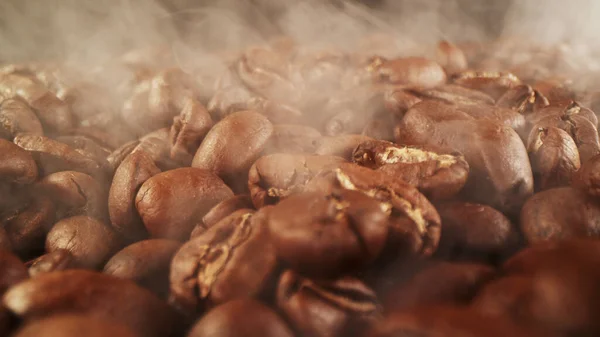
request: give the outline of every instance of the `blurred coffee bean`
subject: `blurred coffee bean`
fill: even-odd
[[[228,302],[213,309],[196,322],[186,337],[202,337],[219,336],[226,337],[249,336],[278,337],[293,337],[294,335],[281,317],[274,311],[265,305],[257,301],[249,299],[241,299]]]
[[[471,306],[474,310],[490,316],[508,317],[512,319],[516,322],[523,325],[532,324],[526,314],[529,307],[527,302],[533,291],[534,283],[534,278],[523,276],[509,276],[500,278],[489,283],[482,289],[472,301]]]
[[[251,199],[249,195],[237,195],[230,198],[224,200],[215,205],[202,219],[202,227],[207,228],[211,227],[225,217],[237,210],[242,209],[253,209],[254,207]]]
[[[245,111],[232,114],[219,122],[209,131],[195,155],[192,163],[192,167],[210,170],[224,180],[235,190],[242,188],[240,184],[245,184],[248,170],[254,161],[260,156],[273,132],[273,126],[265,117],[258,113],[251,111]]]
[[[525,84],[521,84],[507,90],[496,102],[496,106],[511,109],[521,114],[536,112],[549,105],[548,99],[530,86]]]
[[[138,151],[142,151],[149,155],[150,157],[161,170],[165,171],[182,166],[170,158],[170,154],[171,146],[169,138],[169,128],[162,128],[149,133],[140,138],[140,143],[130,152],[133,153]]]
[[[281,275],[277,290],[277,305],[291,324],[298,335],[319,337],[324,336],[338,336],[359,335],[379,318],[381,311],[375,292],[359,280],[351,277],[346,277],[330,281],[316,281],[303,277],[292,271],[288,270]]]
[[[16,98],[0,100],[0,137],[11,141],[19,134],[43,135],[43,131],[42,126],[36,115],[24,101]]]
[[[322,137],[316,140],[315,141],[316,151],[315,149],[315,154],[322,155],[338,156],[351,161],[353,151],[360,143],[372,140],[374,139],[366,135],[350,134],[345,135],[341,135],[330,137]]]
[[[99,163],[105,163],[106,158],[110,154],[110,150],[104,147],[91,138],[81,135],[67,135],[65,136],[56,137],[55,140],[59,141],[72,147],[82,154],[91,156]]]
[[[51,316],[56,313],[74,313],[88,315],[123,325],[142,336],[156,337],[177,336],[182,328],[175,313],[171,308],[148,291],[127,280],[123,280],[101,273],[83,270],[68,270],[42,274],[14,286],[3,296],[3,304],[13,313],[25,320],[33,318],[39,319]]]
[[[248,214],[253,215],[256,211],[253,206],[249,206],[252,208],[245,208],[237,209],[231,212],[224,216],[216,222],[209,225],[207,225],[203,222],[197,224],[192,231],[190,235],[190,239],[192,239],[203,234],[205,232],[211,227],[215,226],[217,224],[222,220],[224,220],[227,218],[237,218]],[[271,206],[268,206],[261,208],[261,212],[264,212],[264,210]]]
[[[403,117],[407,110],[422,100],[422,99],[415,95],[415,94],[403,89],[404,88],[401,87],[389,89],[384,92],[383,99],[385,109],[399,119]]]
[[[30,277],[34,277],[44,273],[59,271],[70,269],[77,266],[72,255],[68,249],[56,249],[49,253],[43,255],[27,263],[29,267],[28,272]]]
[[[320,132],[312,127],[292,124],[273,125],[273,132],[267,144],[265,145],[264,154],[285,153],[314,153],[316,149],[316,142],[321,136]]]
[[[28,258],[34,256],[44,250],[44,243],[46,235],[55,221],[55,205],[50,198],[42,195],[37,195],[30,198],[27,202],[27,206],[19,212],[15,214],[11,217],[3,220],[3,224],[6,235],[10,242],[10,246],[15,253],[24,258]]]
[[[494,99],[488,95],[480,91],[463,87],[455,84],[447,84],[432,88],[421,88],[409,90],[407,92],[418,97],[422,100],[438,100],[449,104],[464,105],[475,105],[484,109],[494,104]]]
[[[118,337],[134,337],[139,336],[125,326],[108,320],[98,319],[91,316],[74,314],[62,314],[27,323],[13,336],[18,337],[37,337],[41,336],[54,337],[78,337],[84,335],[88,337],[103,337],[107,336]]]
[[[154,175],[142,184],[136,196],[135,203],[136,208],[150,236],[154,238],[166,238],[180,240],[186,240],[194,226],[210,209],[218,203],[233,196],[232,192],[222,180],[210,171],[204,169],[187,167],[176,169]]]
[[[514,74],[499,72],[480,72],[467,70],[467,71],[454,75],[452,81],[453,83],[464,87],[481,91],[489,95],[496,100],[504,94],[508,90],[516,86],[521,84],[521,82]]]
[[[468,65],[466,57],[462,50],[457,46],[447,41],[443,40],[438,43],[436,53],[436,60],[445,70],[447,74],[452,74],[464,71],[468,68]]]
[[[166,298],[169,288],[169,269],[172,258],[181,245],[181,242],[162,239],[149,240],[139,241],[124,248],[118,252],[108,261],[104,267],[104,273],[120,278],[131,280],[137,283],[137,284],[150,290],[161,298]]]
[[[213,125],[213,120],[204,106],[194,100],[187,100],[181,111],[179,116],[174,117],[170,132],[170,140],[171,148],[170,155],[171,159],[186,165],[190,164],[197,149],[208,132]]]
[[[446,80],[446,75],[443,69],[438,63],[424,58],[416,57],[399,58],[388,60],[381,57],[374,57],[368,66],[368,70],[372,75],[374,82],[399,85],[404,85],[414,87],[434,87],[444,83]]]
[[[207,110],[214,120],[220,120],[235,112],[248,110],[250,101],[255,97],[246,87],[239,85],[233,85],[217,90],[207,105]]]
[[[0,250],[12,251],[12,245],[6,231],[3,227],[0,227]]]
[[[82,268],[95,269],[102,267],[104,264],[121,246],[120,240],[110,227],[99,221],[93,218],[85,216],[76,216],[61,220],[54,225],[46,237],[46,251],[51,252],[61,249],[67,250],[72,254],[75,264]]]
[[[261,294],[269,286],[277,265],[275,250],[271,242],[265,220],[265,215],[259,212],[254,214],[250,213],[228,216],[215,225],[183,245],[173,257],[170,274],[170,303],[188,315],[194,317],[195,313],[222,303],[239,298],[253,297]]]
[[[127,239],[133,241],[147,237],[148,234],[135,206],[135,201],[136,195],[144,182],[153,176],[161,172],[155,164],[150,156],[143,151],[139,150],[127,156],[121,163],[116,170],[114,174],[108,195],[108,211],[113,229]]]
[[[18,283],[28,278],[27,269],[21,260],[10,252],[5,250],[0,250],[0,295],[3,295],[9,288]]]
[[[573,186],[584,193],[593,198],[597,198],[600,197],[600,189],[598,188],[600,184],[600,154],[591,158],[585,163],[581,167],[578,172],[575,173],[573,179]]]
[[[31,154],[27,151],[12,143],[6,140],[0,138],[0,180],[7,182],[21,184],[29,184],[35,181],[38,176],[38,168]]]
[[[139,140],[135,140],[126,143],[112,151],[107,157],[109,171],[112,175],[124,159],[139,145],[140,141]]]

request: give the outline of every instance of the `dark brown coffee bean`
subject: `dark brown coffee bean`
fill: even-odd
[[[241,299],[228,302],[217,307],[210,311],[197,322],[188,333],[187,337],[209,337],[217,335],[224,337],[235,337],[239,336],[258,337],[293,337],[294,335],[281,317],[271,309],[257,301],[248,299]]]
[[[3,295],[9,288],[18,283],[28,278],[27,269],[21,260],[10,252],[5,250],[0,250],[0,295]]]
[[[14,98],[4,99],[5,100],[0,99],[0,137],[11,141],[19,134],[23,133],[24,134],[43,135],[42,125],[37,117],[27,104],[22,100]]]
[[[400,58],[388,60],[381,57],[374,57],[368,66],[368,70],[372,75],[374,81],[381,83],[386,83],[398,85],[404,85],[412,87],[434,87],[443,84],[446,80],[446,75],[443,69],[438,63],[424,58],[416,57]]]
[[[534,282],[533,278],[524,276],[507,276],[491,282],[484,287],[472,301],[471,306],[474,310],[478,311],[486,315],[492,316],[509,317],[521,324],[531,324],[527,313],[528,297],[530,297],[534,289]]]
[[[593,198],[597,198],[600,197],[600,166],[600,154],[589,159],[587,162],[582,165],[580,170],[574,174],[573,181],[573,186],[587,195]]]
[[[425,146],[403,146],[384,141],[373,140],[364,142],[357,146],[353,153],[353,161],[360,165],[379,170],[394,179],[399,180],[416,187],[427,196],[436,199],[448,199],[457,194],[463,187],[467,180],[469,167],[462,154],[455,151],[448,151]]]
[[[358,335],[371,324],[375,322],[381,312],[375,292],[359,280],[349,277],[342,278],[331,281],[325,281],[319,282],[303,277],[292,271],[288,270],[281,275],[277,290],[277,304],[299,335],[316,337]],[[319,312],[318,317],[313,313]]]
[[[176,315],[171,308],[148,291],[127,280],[123,280],[101,273],[83,270],[68,270],[42,274],[14,286],[4,295],[3,304],[15,314],[24,319],[48,317],[57,313],[71,313],[84,314],[122,324],[141,336],[157,337],[172,336],[177,336],[181,329]]]
[[[181,242],[162,239],[149,240],[139,241],[124,248],[118,252],[108,261],[104,267],[104,273],[120,278],[131,280],[144,287],[150,290],[161,298],[165,298],[168,293],[169,287],[169,269],[172,258],[181,245]]]
[[[281,199],[285,198],[292,194],[300,192],[312,177],[314,177],[318,172],[327,167],[336,165],[343,162],[342,158],[331,156],[310,155],[298,154],[273,154],[259,158],[251,167],[248,174],[248,187],[254,206],[258,209],[266,205],[270,205],[278,203]]]
[[[436,59],[439,64],[445,69],[446,73],[451,74],[460,72],[465,71],[468,67],[467,59],[465,55],[461,49],[456,45],[444,40],[439,42],[437,46],[436,53]]]
[[[27,135],[22,134],[15,137],[13,142],[17,145],[26,150],[34,152],[36,161],[40,170],[40,176],[44,176],[50,174],[61,171],[72,170],[88,174],[92,176],[102,176],[102,166],[91,156],[82,154],[72,147],[68,145],[52,139],[43,136]]]
[[[467,304],[485,283],[489,281],[494,275],[494,269],[486,265],[467,263],[435,262],[419,271],[407,281],[393,287],[390,293],[385,294],[385,306],[387,312],[407,311],[416,307],[443,303],[460,305]]]
[[[295,269],[308,274],[333,276],[362,267],[376,259],[384,247],[388,233],[389,207],[357,191],[342,190],[333,194],[326,194],[315,192],[308,192],[291,196],[282,201],[270,211],[268,222],[271,236],[279,257]]]
[[[226,217],[208,230],[184,244],[174,257],[171,266],[170,279],[171,293],[170,302],[185,313],[189,315],[206,308],[214,306],[238,298],[252,297],[260,294],[265,290],[274,274],[277,262],[275,251],[270,240],[263,213],[253,214],[249,213]]]
[[[264,154],[285,153],[314,153],[316,149],[316,142],[321,136],[319,131],[311,127],[299,125],[287,124],[273,125],[273,133],[265,147]]]
[[[49,197],[41,195],[37,195],[28,200],[27,207],[22,210],[10,218],[4,219],[3,224],[7,236],[10,241],[12,249],[15,253],[22,257],[30,257],[44,250],[44,243],[46,235],[55,221],[55,206]]]
[[[57,214],[58,219],[75,215],[87,215],[101,219],[107,218],[107,207],[106,203],[107,195],[105,189],[97,180],[86,174],[74,171],[63,171],[48,175],[38,183],[38,189],[51,199],[56,200]]]
[[[242,209],[253,209],[254,207],[251,199],[249,195],[237,195],[230,198],[224,200],[215,205],[202,219],[202,227],[207,228],[211,227],[222,219],[235,211]]]
[[[12,251],[12,245],[6,231],[3,227],[0,227],[0,250]]]
[[[551,188],[569,185],[575,172],[578,171],[581,165],[577,145],[568,133],[556,127],[540,127],[532,130],[529,136],[527,147],[533,172],[535,187],[536,191],[546,190]]]
[[[139,145],[140,141],[139,140],[135,140],[126,143],[121,146],[117,148],[107,156],[108,167],[111,174],[114,173],[124,159]]]
[[[38,176],[38,168],[32,156],[27,151],[12,143],[4,139],[0,139],[0,180],[7,182],[21,184],[29,184],[35,181]]]
[[[157,174],[145,181],[139,189],[135,201],[136,208],[150,236],[154,238],[165,238],[181,240],[188,239],[191,231],[196,223],[214,206],[218,203],[233,196],[233,193],[221,179],[208,170],[197,168],[180,168]]]
[[[322,155],[338,156],[351,161],[354,149],[360,144],[367,141],[373,140],[373,138],[364,135],[352,134],[347,134],[345,135],[340,135],[332,137],[323,137],[315,141],[316,143],[316,147],[315,154]]]
[[[84,315],[70,314],[62,314],[53,316],[47,318],[26,323],[14,336],[17,337],[36,337],[40,336],[55,337],[78,337],[84,335],[90,337],[103,337],[107,336],[118,337],[134,337],[139,336],[124,326],[108,320],[103,320]]]
[[[148,234],[134,204],[137,193],[144,182],[153,176],[161,172],[150,156],[143,151],[139,150],[129,155],[124,159],[115,172],[109,192],[108,197],[108,211],[113,229],[124,237],[129,240],[134,241],[147,237]]]
[[[74,263],[83,268],[96,269],[102,267],[105,262],[121,247],[120,241],[116,234],[105,224],[93,218],[85,216],[76,216],[61,220],[54,225],[46,237],[46,249],[49,253],[59,249],[66,249],[73,255]]]
[[[470,200],[490,205],[504,212],[511,214],[518,213],[523,203],[533,193],[533,178],[528,156],[524,144],[513,129],[488,120],[470,120],[466,118],[461,118],[451,106],[431,101],[426,101],[416,105],[408,111],[401,123],[397,127],[397,142],[401,144],[452,147],[464,155],[470,167],[469,177],[463,191]]]
[[[235,186],[240,184],[242,177],[246,177],[248,170],[252,164],[259,156],[267,144],[273,132],[273,126],[265,117],[258,113],[251,111],[245,111],[232,114],[215,125],[208,133],[195,155],[192,163],[193,167],[209,170],[216,174],[229,184]]]
[[[453,83],[464,87],[481,91],[491,96],[492,98],[497,99],[503,95],[507,90],[521,84],[521,82],[514,74],[498,72],[487,72],[465,71],[454,76]]]
[[[210,115],[204,106],[195,100],[187,100],[179,115],[174,118],[170,131],[170,142],[171,146],[170,155],[171,159],[186,165],[190,164],[197,149],[204,138],[214,123],[213,122]]]
[[[570,187],[563,187],[543,191],[532,196],[525,204],[521,212],[520,220],[521,230],[529,243],[534,243],[546,240],[563,240],[568,238],[585,237],[598,237],[600,230],[600,206],[593,200],[589,198],[583,193]]]
[[[77,267],[73,256],[68,249],[57,249],[49,253],[43,255],[27,263],[29,266],[28,272],[31,278],[42,274],[56,271],[60,271]]]

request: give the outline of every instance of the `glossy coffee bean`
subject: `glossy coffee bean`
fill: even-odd
[[[69,314],[62,314],[30,322],[24,325],[14,336],[17,337],[32,337],[37,336],[60,337],[76,337],[84,335],[90,337],[102,337],[106,336],[119,337],[134,337],[138,336],[125,326],[108,320],[97,319],[87,315]]]
[[[7,182],[21,184],[29,184],[35,181],[38,176],[38,168],[33,158],[30,153],[16,145],[6,140],[0,138],[0,180]]]
[[[341,336],[358,335],[376,321],[382,313],[375,292],[359,280],[351,277],[340,278],[332,281],[316,281],[303,277],[292,271],[288,270],[281,275],[277,290],[277,305],[300,336]]]
[[[113,229],[126,238],[133,241],[146,237],[148,234],[135,206],[135,197],[143,183],[154,175],[160,173],[160,169],[156,165],[149,155],[145,152],[140,150],[130,154],[124,159],[115,172],[112,181],[108,195],[108,211]]]
[[[43,255],[27,263],[29,267],[28,270],[30,277],[34,277],[44,273],[47,273],[56,271],[60,271],[77,267],[76,263],[73,256],[68,249],[56,249],[49,253]]]
[[[187,337],[208,337],[213,336],[232,337],[237,336],[260,337],[293,337],[294,335],[283,319],[274,311],[265,305],[257,301],[249,299],[241,299],[228,302],[213,309],[194,324]]]
[[[74,313],[94,316],[99,319],[105,319],[125,326],[141,336],[157,337],[168,336],[176,336],[180,329],[177,316],[170,307],[156,297],[150,292],[136,285],[131,281],[123,280],[101,273],[83,270],[68,270],[42,274],[20,283],[9,290],[3,298],[3,304],[14,314],[25,320],[32,318],[38,319],[52,316],[54,312]]]
[[[24,134],[43,135],[43,131],[42,126],[38,118],[28,105],[23,100],[16,98],[3,99],[5,100],[0,99],[0,137],[11,141],[19,134],[23,133]]]
[[[121,246],[120,240],[110,227],[99,221],[93,218],[85,216],[76,216],[61,220],[54,225],[46,237],[46,249],[49,253],[59,249],[66,249],[72,254],[75,264],[83,268],[96,269],[101,267]]]
[[[291,196],[281,202],[270,211],[268,223],[272,239],[279,257],[294,269],[308,274],[333,276],[360,268],[376,259],[384,247],[388,233],[387,223],[390,210],[379,202],[358,191],[343,190],[330,194],[308,192]]]
[[[277,264],[275,252],[266,227],[264,212],[239,214],[233,213],[209,229],[184,244],[175,255],[171,264],[170,279],[171,292],[170,299],[171,304],[178,308],[184,313],[193,317],[194,313],[234,299],[250,297],[260,295],[270,284]]]
[[[219,177],[205,169],[193,168],[181,168],[157,174],[145,181],[139,189],[135,201],[136,208],[150,236],[154,238],[167,238],[181,240],[186,240],[194,226],[210,209],[218,203],[233,196],[232,192]]]
[[[161,239],[151,239],[137,242],[126,247],[118,252],[108,261],[104,267],[104,273],[120,278],[131,280],[148,289],[162,298],[166,297],[169,287],[169,269],[172,257],[182,244],[177,241]]]

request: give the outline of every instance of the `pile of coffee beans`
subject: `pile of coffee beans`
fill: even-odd
[[[287,37],[240,51],[223,53],[223,74],[187,72],[178,67],[168,50],[142,50],[89,71],[53,64],[4,64],[0,69],[0,336],[226,337],[245,336],[280,337],[600,336],[600,145],[596,109],[600,109],[600,94],[571,81],[566,53],[505,41],[483,44],[454,44],[443,41],[428,55],[385,57],[366,47],[354,52],[303,47]],[[123,81],[108,87],[94,78],[118,69]],[[381,36],[362,45],[381,45]]]

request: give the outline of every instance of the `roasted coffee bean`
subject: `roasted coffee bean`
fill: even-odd
[[[85,155],[79,152],[74,148],[61,142],[42,136],[21,134],[14,137],[14,143],[24,149],[32,152],[40,170],[40,177],[57,172],[71,170],[88,174],[92,176],[102,176],[103,174],[101,165],[91,156]]]
[[[399,180],[416,187],[427,196],[436,199],[445,199],[453,197],[462,189],[467,180],[469,170],[469,166],[462,155],[455,151],[450,151],[424,146],[403,146],[384,141],[373,140],[364,142],[357,146],[352,155],[354,162],[363,166],[379,170],[394,179]]]
[[[595,201],[588,197],[584,193],[570,187],[561,187],[540,192],[529,198],[523,207],[520,218],[521,231],[528,242],[533,243],[546,240],[563,240],[568,238],[585,237],[597,238],[600,231],[600,206]]]
[[[107,195],[105,189],[97,180],[86,174],[74,171],[64,171],[53,173],[47,176],[39,182],[38,189],[51,199],[56,200],[57,214],[58,219],[75,215],[87,215],[101,219],[107,219]]]
[[[332,137],[322,137],[315,141],[316,149],[314,154],[321,155],[339,156],[347,160],[351,160],[353,151],[359,144],[374,139],[366,135],[350,134],[345,135],[340,135]]]
[[[42,125],[35,114],[25,102],[19,99],[6,99],[2,100],[0,97],[0,137],[11,141],[19,134],[23,133],[24,134],[43,135]]]
[[[489,206],[464,202],[452,201],[435,206],[442,220],[443,228],[439,246],[437,256],[447,259],[460,260],[472,260],[493,263],[495,259],[501,258],[513,252],[519,246],[517,228],[500,212]]]
[[[503,277],[489,283],[482,288],[471,303],[471,307],[475,310],[487,315],[492,316],[509,317],[520,324],[531,324],[527,316],[523,317],[527,308],[527,298],[533,293],[534,282],[533,278],[524,276],[518,276],[513,276]]]
[[[330,281],[316,281],[303,277],[292,271],[288,270],[281,275],[277,290],[277,305],[299,335],[316,337],[327,336],[358,336],[382,314],[375,292],[359,280],[351,277],[346,277]]]
[[[393,88],[385,91],[383,95],[383,99],[384,105],[387,111],[391,113],[397,118],[401,119],[404,115],[408,109],[422,100],[422,99],[410,92],[401,88]]]
[[[521,84],[509,89],[496,101],[496,106],[511,109],[521,114],[539,111],[549,105],[548,99],[530,86],[525,84]]]
[[[147,134],[144,137],[140,138],[140,143],[130,152],[132,153],[142,151],[149,155],[150,157],[161,170],[165,171],[182,166],[170,158],[170,153],[171,147],[169,139],[169,130],[166,128],[162,128]]]
[[[408,90],[408,92],[424,100],[428,99],[431,100],[439,100],[449,104],[468,105],[494,105],[494,99],[488,95],[480,91],[463,87],[453,84],[447,84],[438,87]]]
[[[134,204],[137,193],[144,182],[153,176],[161,172],[155,164],[150,156],[143,151],[139,150],[127,156],[115,171],[108,195],[108,211],[113,229],[127,239],[133,241],[147,237],[148,234]]]
[[[468,64],[467,59],[465,55],[461,49],[456,45],[444,40],[445,41],[441,41],[437,44],[436,57],[437,62],[443,67],[448,74],[452,74],[464,71],[468,68]]]
[[[248,299],[241,299],[228,302],[213,309],[200,319],[192,328],[186,337],[209,337],[213,336],[232,337],[242,336],[255,337],[293,337],[294,335],[283,319],[276,314],[273,310],[257,301]]]
[[[597,198],[600,197],[600,191],[599,187],[600,183],[600,154],[591,158],[585,163],[581,167],[578,172],[575,173],[573,180],[573,186],[587,195],[593,198]]]
[[[3,227],[0,227],[0,250],[12,251],[12,243],[11,245],[10,239],[6,231]]]
[[[192,167],[210,170],[224,180],[231,186],[236,187],[241,184],[241,179],[247,177],[248,170],[254,161],[260,156],[273,132],[273,126],[265,117],[258,113],[251,111],[244,111],[232,114],[219,122],[208,133],[195,155],[192,163]],[[248,181],[244,179],[244,184]]]
[[[241,215],[227,217],[203,233],[184,244],[175,255],[171,264],[170,279],[171,294],[170,303],[192,317],[195,312],[238,298],[252,297],[261,294],[270,284],[270,280],[274,275],[277,263],[275,251],[266,228],[264,211],[254,214],[248,213]]]
[[[551,188],[569,185],[575,172],[578,171],[581,165],[577,146],[574,140],[567,132],[555,127],[541,127],[531,131],[528,141],[527,146],[533,173],[535,187],[536,191],[546,190]]]
[[[169,269],[172,258],[181,245],[181,242],[162,239],[149,240],[139,241],[124,248],[118,252],[108,261],[104,267],[104,273],[120,278],[131,280],[148,289],[162,298],[166,298],[169,287]]]
[[[107,156],[110,154],[110,150],[106,148],[99,144],[94,140],[85,136],[79,135],[67,136],[63,136],[57,137],[54,139],[70,146],[74,148],[79,152],[85,155],[93,157],[97,162],[105,165]]]
[[[37,253],[42,252],[44,248],[44,242],[46,235],[54,223],[55,219],[55,206],[49,197],[41,195],[37,195],[30,198],[27,203],[27,207],[23,209],[9,218],[3,220],[3,225],[10,243],[12,251],[22,257],[30,257]]]
[[[521,82],[514,74],[499,72],[488,72],[467,71],[457,74],[453,78],[453,83],[464,87],[481,91],[489,95],[496,100],[504,94],[508,90],[516,86],[521,84]]]
[[[210,115],[204,106],[194,100],[187,100],[179,116],[174,118],[170,131],[170,143],[171,145],[170,158],[176,161],[187,165],[191,163],[193,156],[204,138],[213,125],[213,122]]]
[[[488,120],[471,120],[459,117],[451,106],[429,101],[417,104],[409,110],[402,121],[397,127],[396,143],[411,145],[445,146],[454,148],[464,155],[469,165],[469,176],[463,192],[471,200],[490,205],[504,212],[511,214],[517,213],[525,201],[533,192],[533,180],[531,168],[524,144],[513,129]]]
[[[135,140],[126,143],[121,146],[117,148],[107,156],[107,159],[109,171],[112,175],[114,173],[124,159],[139,145],[140,141],[139,140]]]
[[[235,210],[227,214],[223,218],[216,222],[209,225],[207,225],[203,222],[197,224],[192,231],[190,235],[190,239],[192,239],[203,234],[205,232],[211,227],[215,226],[221,221],[230,221],[225,219],[233,218],[237,218],[244,215],[249,214],[254,214],[256,211],[251,204],[250,208],[243,208]],[[271,206],[267,206],[260,209],[263,210],[267,207],[273,207]]]
[[[291,196],[282,201],[269,212],[268,223],[272,239],[279,257],[294,269],[312,275],[334,276],[357,269],[375,260],[384,248],[388,233],[389,207],[357,191],[342,190],[332,194],[309,192]]]
[[[379,139],[383,140],[390,141],[394,140],[394,126],[399,119],[388,111],[384,110],[376,112],[364,127],[361,132],[361,134],[375,139]]]
[[[484,284],[492,278],[495,272],[492,267],[481,264],[467,263],[435,262],[419,271],[408,280],[393,287],[391,291],[385,295],[385,307],[387,312],[407,311],[417,307],[435,304],[448,304],[463,305],[468,303]]]
[[[103,337],[107,336],[118,337],[134,337],[138,336],[125,326],[108,320],[103,320],[84,315],[70,314],[62,314],[26,323],[19,331],[15,333],[14,337],[37,337],[41,336],[54,337],[78,337],[84,335],[88,337]]]
[[[233,196],[232,192],[219,177],[205,169],[195,168],[181,168],[157,174],[145,181],[139,189],[135,201],[136,208],[150,236],[154,238],[165,238],[181,240],[186,240],[194,226],[210,209],[218,203]]]
[[[42,274],[56,271],[60,271],[77,267],[73,256],[68,249],[57,249],[49,253],[43,255],[29,262],[28,263],[29,267],[28,272],[30,277],[34,277]]]
[[[211,227],[222,219],[235,211],[242,209],[253,209],[254,207],[251,199],[249,195],[237,195],[230,198],[224,200],[215,205],[202,219],[202,227],[207,228]]]
[[[102,267],[107,260],[121,247],[121,242],[115,233],[105,224],[93,218],[85,216],[76,216],[61,220],[54,225],[46,237],[46,249],[49,253],[59,249],[67,249],[72,255],[74,260],[74,264],[83,268],[96,269]]]
[[[283,153],[314,153],[316,149],[316,141],[322,137],[319,131],[311,127],[299,125],[287,124],[282,124],[280,125],[274,125],[272,135],[265,147],[264,154]]]
[[[180,333],[181,327],[176,314],[171,308],[148,291],[127,280],[123,280],[101,273],[83,270],[67,270],[42,274],[13,286],[3,297],[3,304],[13,313],[24,319],[34,318],[38,319],[48,317],[57,313],[74,313],[88,315],[126,326],[139,335],[152,337],[175,336]]]
[[[248,110],[250,104],[248,103],[256,96],[245,87],[238,85],[233,85],[217,90],[207,105],[207,110],[214,120],[220,120],[233,113],[240,111]]]
[[[374,82],[398,85],[403,85],[411,87],[434,87],[443,84],[446,80],[446,75],[443,69],[438,63],[424,58],[416,57],[399,58],[388,60],[381,57],[374,57],[366,69],[372,74]]]
[[[248,187],[253,204],[257,209],[267,205],[276,204],[282,199],[290,195],[301,191],[311,178],[324,168],[342,163],[344,159],[333,156],[327,156],[296,154],[273,154],[259,158],[251,167],[248,174]]]
[[[556,106],[552,105],[536,111],[534,113],[527,116],[528,123],[534,125],[547,118],[548,117],[557,117],[564,121],[568,120],[572,117],[579,116],[583,117],[589,120],[596,128],[598,125],[598,121],[597,117],[594,112],[574,102],[566,106]]]
[[[564,107],[569,105],[577,99],[576,95],[571,86],[568,82],[558,79],[548,78],[536,81],[533,87],[547,98],[551,105],[556,106],[560,106]]]
[[[35,181],[38,176],[38,168],[31,154],[14,144],[4,139],[0,139],[0,180],[5,182],[21,184],[29,184]]]
[[[125,143],[131,141],[130,135],[121,135],[116,132],[112,129],[106,130],[102,128],[91,126],[80,126],[71,130],[68,134],[74,136],[82,136],[93,141],[97,144],[102,148],[112,151],[118,148]],[[120,130],[117,126],[115,130]]]
[[[495,106],[490,106],[478,104],[457,104],[454,108],[472,117],[477,120],[490,120],[512,128],[514,130],[520,135],[526,135],[526,126],[527,126],[525,118],[522,114],[512,110]]]
[[[9,288],[18,283],[28,278],[27,269],[21,260],[10,252],[5,250],[0,250],[0,295],[3,295]]]

